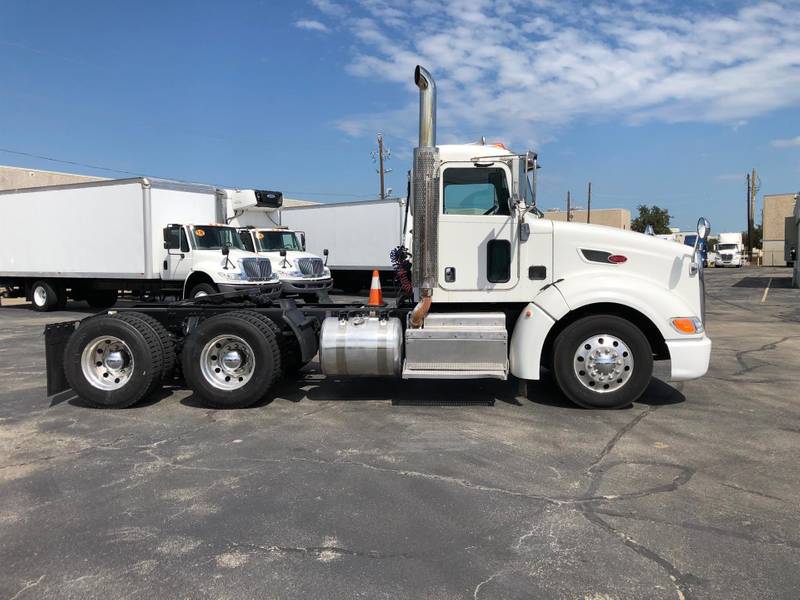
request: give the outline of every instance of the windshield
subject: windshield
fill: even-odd
[[[227,246],[243,250],[245,249],[235,229],[230,227],[214,226],[207,226],[195,226],[191,228],[193,242],[196,248],[202,250],[220,250],[223,246]]]
[[[267,252],[284,250],[291,251],[301,251],[302,248],[294,232],[278,231],[257,231],[256,236],[259,250]]]
[[[718,250],[734,250],[738,249],[738,248],[737,244],[718,244]]]

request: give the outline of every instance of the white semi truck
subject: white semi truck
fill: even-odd
[[[741,232],[728,232],[719,234],[716,249],[719,258],[714,265],[717,267],[741,267],[744,262],[744,256],[743,237]]]
[[[113,306],[120,290],[130,290],[140,294],[169,295],[192,298],[215,293],[252,290],[274,297],[280,293],[280,283],[268,260],[246,250],[235,229],[224,224],[225,206],[215,187],[150,178],[135,178],[24,189],[0,192],[0,282],[14,294],[28,298],[35,310],[46,311],[62,308],[69,298],[86,301],[95,309]]]
[[[412,297],[384,307],[359,304],[295,304],[293,300],[208,302],[206,298],[158,306],[146,305],[49,326],[45,330],[49,394],[71,391],[95,406],[126,407],[152,394],[171,373],[178,359],[185,382],[197,398],[215,407],[243,407],[268,396],[274,383],[318,354],[322,373],[332,377],[377,377],[445,379],[517,378],[523,381],[539,379],[547,368],[564,394],[580,406],[603,408],[626,406],[641,396],[650,382],[655,361],[668,361],[673,381],[701,377],[708,368],[712,343],[705,333],[703,269],[694,248],[627,231],[544,219],[534,204],[535,154],[516,154],[496,145],[436,145],[435,85],[428,71],[417,66],[414,79],[420,91],[419,143],[414,153],[411,183],[411,215],[406,237],[410,245]],[[708,221],[699,219],[698,240],[708,237]]]
[[[407,212],[407,202],[403,197],[379,200],[318,204],[283,208],[280,212],[279,219],[280,224],[294,230],[302,230],[307,240],[309,251],[318,255],[328,252],[326,264],[332,275],[336,287],[347,292],[354,292],[369,287],[373,270],[378,270],[383,281],[390,283],[394,280],[394,267],[390,259],[390,250],[404,243],[404,234]]]
[[[260,192],[255,190],[219,189],[220,196],[224,199],[227,214],[226,222],[236,227],[243,245],[250,251],[270,259],[273,270],[280,279],[284,295],[300,295],[305,298],[314,297],[324,301],[328,300],[327,293],[333,285],[331,273],[326,264],[328,252],[325,248],[320,253],[324,258],[306,251],[306,235],[304,231],[290,229],[280,224],[280,212],[288,209],[282,208],[282,194],[278,192]],[[338,222],[328,222],[328,229],[336,229],[346,224]]]

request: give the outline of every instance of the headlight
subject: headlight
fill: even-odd
[[[222,271],[217,273],[221,278],[230,281],[240,281],[245,279],[244,273],[235,271]]]
[[[303,276],[302,272],[298,270],[278,270],[279,275],[286,277],[291,277],[298,278]]]
[[[331,273],[330,274],[330,269],[326,267],[324,267],[323,271],[323,275],[327,277],[329,277]]]

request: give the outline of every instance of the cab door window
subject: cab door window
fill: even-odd
[[[502,168],[472,167],[474,168],[448,168],[444,170],[443,181],[443,210],[444,214],[465,215],[509,215],[509,190],[505,172]]]

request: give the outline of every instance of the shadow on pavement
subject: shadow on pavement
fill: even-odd
[[[731,286],[733,287],[748,288],[765,288],[768,284],[771,288],[778,289],[790,289],[792,286],[792,276],[783,277],[753,276],[751,277],[744,277],[736,283]]]

